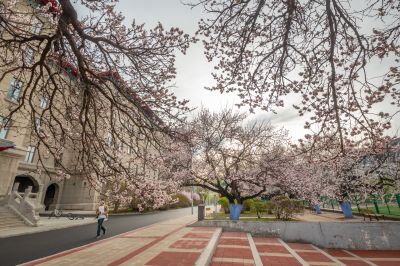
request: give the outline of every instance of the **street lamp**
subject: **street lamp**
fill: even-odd
[[[193,216],[194,212],[194,202],[193,204],[194,200],[193,201],[194,193],[194,186],[192,186],[191,193],[191,213]]]

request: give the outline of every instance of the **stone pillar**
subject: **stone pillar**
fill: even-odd
[[[18,182],[14,183],[14,184],[12,188],[12,191],[10,192],[17,192],[18,188],[20,183]]]
[[[26,151],[18,148],[16,149],[11,149],[0,152],[0,167],[1,171],[0,182],[0,205],[4,203],[8,202],[8,198],[12,191],[13,185],[17,171],[20,159],[25,156]]]
[[[35,201],[36,208],[40,211],[44,211],[45,208],[43,203],[45,195],[44,188],[45,187],[44,184],[39,184],[38,192],[37,193],[37,197]]]
[[[28,200],[29,200],[29,195],[31,194],[32,190],[32,186],[29,186],[29,187],[25,189],[23,197],[25,201]]]

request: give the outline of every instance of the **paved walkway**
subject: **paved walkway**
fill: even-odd
[[[323,250],[310,244],[294,243],[286,243],[280,239],[276,238],[271,238],[253,237],[249,234],[238,232],[223,232],[220,238],[215,252],[213,256],[211,266],[248,266],[253,265],[292,266],[312,265],[325,266],[338,265],[361,266],[375,265],[382,266],[400,266],[400,251],[351,251],[336,249],[329,249]]]
[[[195,216],[189,215],[177,219],[173,219],[128,232],[109,238],[92,242],[93,243],[24,264],[29,266],[38,265],[105,265],[115,266],[120,265],[184,266],[197,265],[210,265],[214,266],[257,265],[289,266],[306,265],[345,265],[360,266],[367,265],[390,266],[400,266],[400,251],[370,251],[322,250],[310,244],[286,243],[278,238],[253,237],[249,234],[240,232],[221,232],[220,228],[186,227],[195,221]]]

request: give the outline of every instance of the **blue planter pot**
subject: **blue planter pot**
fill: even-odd
[[[319,204],[315,204],[317,205],[314,205],[314,207],[316,214],[321,214],[321,212]]]
[[[230,220],[239,220],[240,214],[242,209],[242,205],[240,204],[231,204],[229,205],[230,211]]]
[[[351,206],[349,202],[343,202],[339,204],[341,205],[340,206],[345,218],[353,218]]]

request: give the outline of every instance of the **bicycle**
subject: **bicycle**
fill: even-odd
[[[63,212],[61,209],[54,209],[50,214],[48,218],[49,219],[54,216],[55,217],[58,219],[58,218],[62,216]]]
[[[83,221],[84,217],[84,216],[71,213],[68,213],[67,216],[68,219],[71,220],[75,220],[82,219]]]

